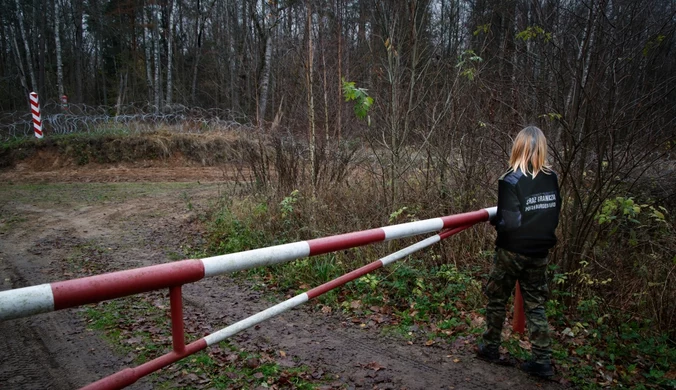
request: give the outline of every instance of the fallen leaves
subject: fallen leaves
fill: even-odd
[[[531,342],[527,341],[529,340],[520,339],[519,342],[519,346],[525,350],[530,351],[532,347]]]
[[[387,368],[381,365],[378,362],[374,361],[373,361],[366,364],[358,364],[357,366],[375,371],[379,371],[384,369]]]
[[[562,331],[561,332],[562,335],[570,337],[575,337],[574,333],[572,332],[571,328],[567,327]]]
[[[469,316],[470,316],[471,320],[470,324],[472,328],[480,328],[484,327],[485,322],[485,318],[482,316],[476,313],[472,312]]]

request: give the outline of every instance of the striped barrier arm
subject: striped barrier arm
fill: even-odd
[[[174,351],[134,368],[127,368],[117,373],[102,379],[83,388],[83,390],[100,390],[119,389],[135,383],[138,379],[192,354],[225,340],[238,333],[285,312],[325,293],[382,267],[386,266],[411,254],[434,244],[473,225],[469,224],[464,226],[449,229],[398,251],[321,285],[282,302],[213,333],[186,346],[184,351],[178,353]]]
[[[287,244],[200,259],[192,259],[128,270],[10,290],[0,292],[0,321],[28,316],[82,305],[164,288],[170,288],[197,281],[203,278],[263,266],[282,263],[297,259],[370,244],[463,226],[468,226],[491,219],[496,214],[496,206],[471,212],[390,226]]]

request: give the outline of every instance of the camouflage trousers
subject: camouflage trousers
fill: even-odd
[[[521,255],[498,248],[494,258],[494,264],[485,291],[488,301],[486,312],[487,329],[483,336],[484,342],[488,345],[500,346],[502,329],[506,313],[506,304],[514,289],[516,281],[519,281],[524,303],[524,308],[532,349],[533,360],[539,363],[549,363],[551,356],[551,343],[547,319],[544,306],[549,294],[546,276],[548,258],[538,258]]]

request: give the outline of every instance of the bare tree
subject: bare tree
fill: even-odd
[[[307,52],[307,56],[305,70],[307,93],[308,122],[310,157],[310,178],[313,190],[313,199],[315,195],[317,177],[316,140],[315,113],[313,89],[314,50],[312,37],[313,33],[313,14],[310,0],[306,0],[307,15],[306,26]]]
[[[57,65],[57,84],[58,94],[59,98],[65,94],[64,83],[63,71],[62,50],[60,34],[60,28],[61,20],[60,13],[59,0],[53,0],[53,11],[55,46]]]
[[[167,5],[169,9],[169,16],[167,38],[167,80],[166,103],[169,107],[173,102],[173,64],[174,60],[173,55],[173,48],[174,44],[173,40],[174,32],[174,27],[178,6],[176,1],[169,0]]]
[[[160,5],[156,3],[151,5],[151,12],[153,23],[152,33],[153,51],[154,73],[154,100],[155,110],[159,110],[162,104],[161,61],[161,45],[160,41],[161,37],[160,30]]]
[[[31,87],[30,85],[32,91],[37,91],[37,83],[34,70],[32,53],[30,47],[28,35],[24,27],[24,22],[23,11],[19,0],[15,0],[16,8],[16,12],[19,32],[22,39],[24,43],[24,48],[26,56],[26,60],[28,71],[29,76],[31,81]]]

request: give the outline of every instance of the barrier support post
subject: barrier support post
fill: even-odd
[[[181,285],[170,287],[170,302],[171,312],[172,334],[173,351],[181,355],[185,350],[185,341],[184,324],[182,302],[182,294]]]
[[[525,325],[524,304],[519,283],[517,279],[515,290],[514,303],[513,326],[513,331],[521,334],[525,334]]]

